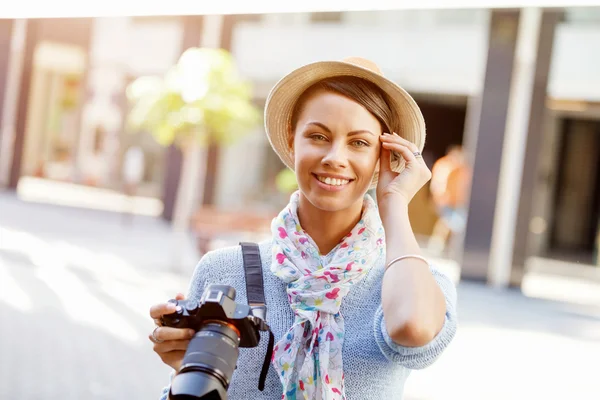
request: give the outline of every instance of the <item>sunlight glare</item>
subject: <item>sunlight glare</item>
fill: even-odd
[[[49,288],[53,290],[60,300],[68,315],[75,321],[97,327],[124,341],[133,342],[139,341],[141,337],[132,325],[123,317],[114,311],[90,294],[89,289],[83,282],[72,273],[65,268],[45,268],[41,265],[35,273]]]
[[[596,370],[592,368],[580,368],[572,373],[566,372],[573,366],[586,364],[600,356],[600,343],[586,345],[586,352],[582,352],[582,342],[573,338],[538,331],[502,328],[475,324],[462,324],[453,342],[440,360],[425,370],[414,370],[407,382],[405,395],[411,398],[424,399],[469,400],[499,400],[510,399],[517,400],[561,398],[583,399],[596,389]],[[447,388],[463,388],[460,393]],[[460,371],[456,375],[450,371]]]
[[[1,255],[0,256],[0,301],[22,312],[31,312],[33,309],[33,303],[29,295],[21,288],[16,280],[12,276]]]
[[[33,265],[37,267],[36,276],[48,286],[60,299],[68,315],[76,321],[96,326],[126,341],[135,342],[141,337],[132,326],[122,317],[91,295],[88,287],[74,274],[67,269],[67,260],[61,247],[54,246],[30,234],[22,232],[4,230],[3,235],[2,247],[10,250],[20,252],[26,255],[30,258]],[[5,291],[3,286],[2,294],[19,286],[11,283],[9,277],[0,276],[2,284],[7,286],[9,290]]]

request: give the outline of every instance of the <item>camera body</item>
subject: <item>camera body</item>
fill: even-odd
[[[273,349],[273,334],[265,321],[266,309],[265,305],[253,307],[235,302],[236,292],[234,288],[226,285],[208,285],[199,301],[191,300],[168,300],[178,306],[177,311],[163,316],[161,320],[163,326],[192,329],[196,332],[189,344],[183,359],[181,367],[172,381],[169,396],[169,400],[227,400],[227,393],[239,356],[239,347],[250,348],[259,345],[261,331],[269,332],[269,346],[259,384],[259,390],[263,390],[266,373]]]
[[[191,300],[168,300],[177,306],[181,306],[179,310],[174,313],[162,316],[162,325],[177,328],[189,328],[198,332],[209,321],[218,321],[234,326],[240,338],[239,347],[246,348],[256,347],[260,340],[260,331],[267,331],[268,327],[265,322],[265,307],[253,307],[235,302],[236,293],[234,288],[224,285],[209,285],[199,301]]]

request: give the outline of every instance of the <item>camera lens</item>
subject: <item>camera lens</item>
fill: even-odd
[[[227,398],[227,392],[239,355],[239,344],[240,334],[236,327],[226,322],[217,320],[208,320],[191,340],[183,360],[181,370],[172,381],[169,398],[173,400],[194,400],[198,399],[207,400],[219,400]]]

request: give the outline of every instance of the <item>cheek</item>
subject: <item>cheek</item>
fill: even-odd
[[[308,146],[301,144],[303,143],[298,144],[296,140],[293,153],[295,166],[297,173],[304,169],[309,168],[310,165],[315,163],[319,158],[315,151],[311,151],[307,148]]]
[[[357,164],[357,168],[360,168],[361,172],[366,175],[372,175],[378,167],[379,163],[379,156],[380,152],[378,148],[361,158],[360,162]]]

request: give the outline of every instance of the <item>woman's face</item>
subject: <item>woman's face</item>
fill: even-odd
[[[295,171],[300,191],[312,205],[321,210],[328,211],[336,211],[343,210],[361,201],[369,187],[379,159],[381,127],[377,119],[361,105],[341,95],[323,90],[319,90],[310,94],[305,100],[297,118],[294,134]]]

